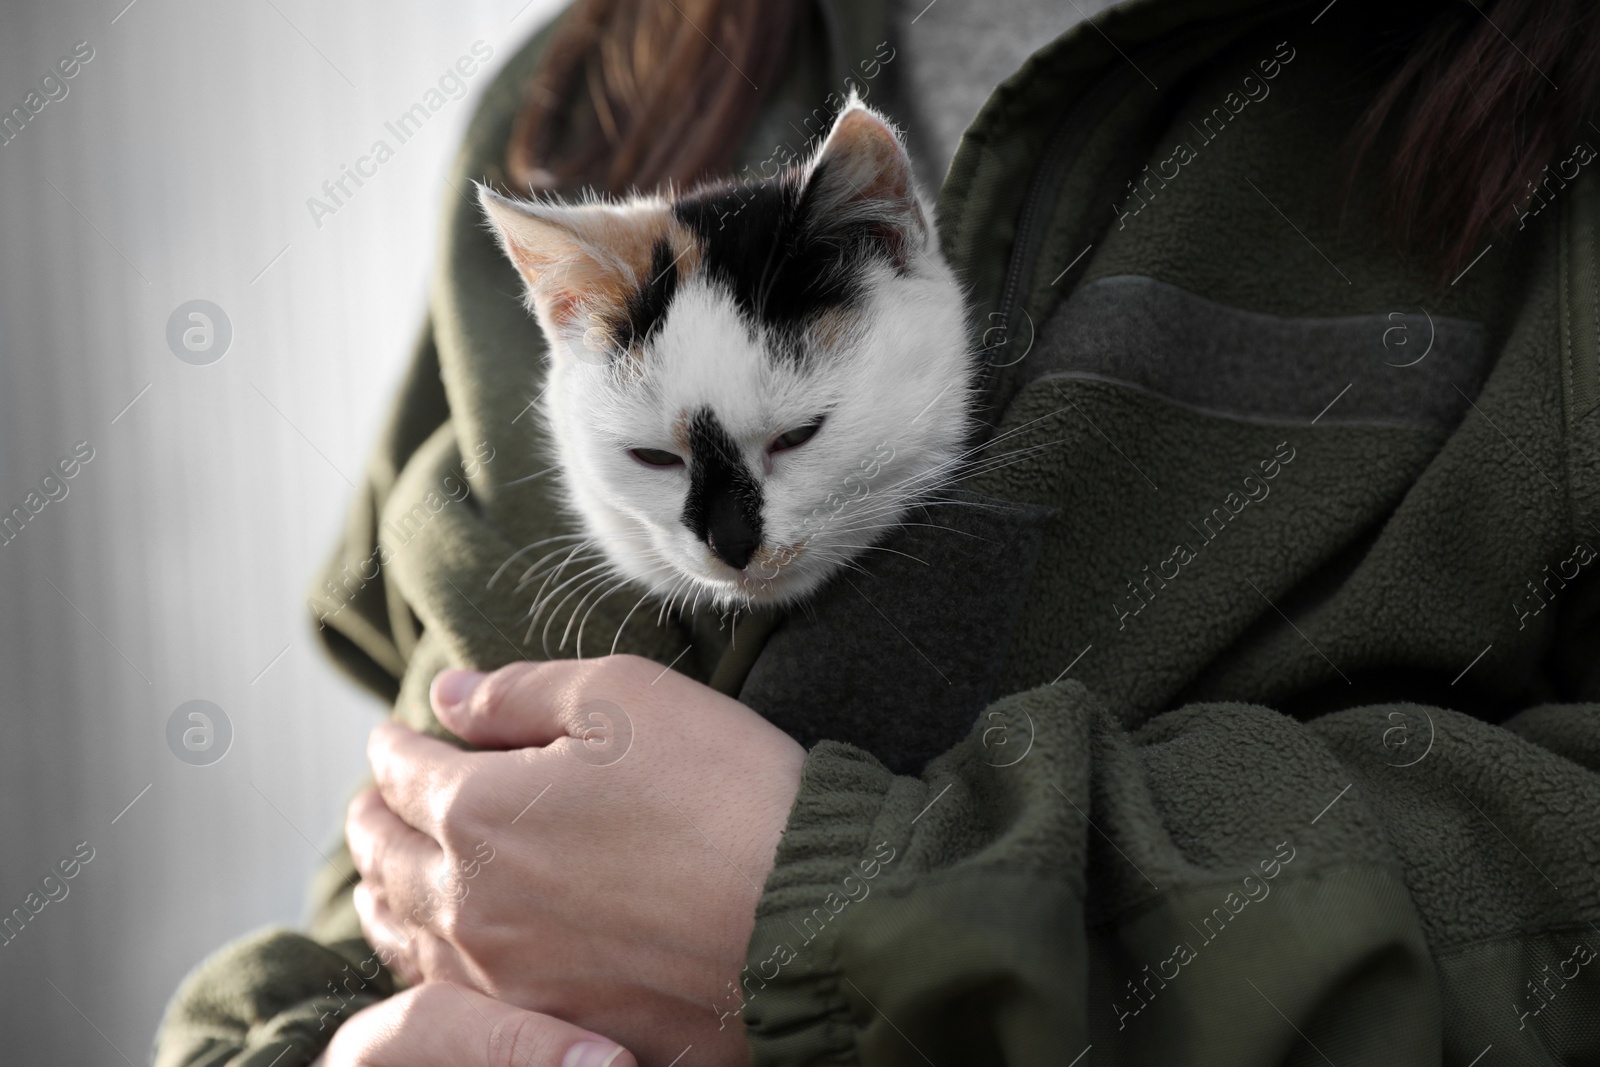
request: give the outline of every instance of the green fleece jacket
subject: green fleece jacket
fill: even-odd
[[[588,655],[616,648],[654,657],[740,698],[809,746],[803,781],[760,904],[746,968],[710,1012],[747,1030],[757,1064],[1555,1064],[1600,1062],[1600,583],[1595,577],[1600,460],[1600,186],[1587,171],[1562,182],[1453,281],[1435,282],[1378,238],[1371,180],[1346,185],[1343,146],[1383,73],[1372,58],[1406,12],[1364,0],[1298,5],[1246,0],[1133,0],[1062,36],[999,87],[968,131],[938,197],[941,243],[971,293],[973,340],[987,359],[988,464],[856,577],[823,590],[805,612],[742,620],[735,641],[711,619],[626,617],[632,597],[601,602],[587,620]],[[337,661],[391,698],[401,719],[434,732],[425,690],[437,669],[545,656],[524,601],[496,571],[523,546],[570,529],[553,505],[529,402],[541,339],[474,207],[451,193],[428,328],[346,537],[313,605]],[[305,1063],[352,1012],[393,991],[387,975],[367,970],[341,852],[309,932],[265,931],[220,950],[179,989],[158,1042],[158,1065]],[[850,76],[892,106],[894,77],[877,6],[816,6],[744,156],[758,172],[777,142],[798,153],[811,111]],[[494,177],[537,38],[489,89],[452,178]]]

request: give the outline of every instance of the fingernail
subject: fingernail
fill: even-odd
[[[598,1040],[586,1040],[570,1047],[562,1060],[562,1067],[609,1067],[623,1051],[622,1047],[612,1043]]]
[[[442,672],[436,676],[432,684],[432,700],[436,707],[453,707],[467,699],[486,675],[482,672],[456,669],[451,669]]]

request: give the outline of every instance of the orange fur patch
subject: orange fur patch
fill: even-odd
[[[679,412],[678,416],[674,419],[671,430],[673,439],[680,452],[687,456],[691,451],[691,440],[689,431],[690,415],[689,410],[685,409]]]
[[[818,316],[810,328],[810,336],[814,343],[829,349],[838,349],[860,323],[859,314],[846,308],[832,308]]]

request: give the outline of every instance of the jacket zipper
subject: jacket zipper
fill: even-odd
[[[1083,144],[1104,114],[1124,96],[1138,76],[1130,66],[1120,66],[1100,78],[1069,110],[1049,136],[1040,164],[1034,168],[1019,220],[997,311],[1005,328],[1004,340],[994,351],[1008,347],[1016,325],[1022,287],[1031,277],[1033,265],[1039,251],[1037,237],[1042,228],[1043,205],[1054,202],[1054,197],[1046,195],[1058,189],[1062,180],[1081,154]],[[988,362],[992,368],[996,361],[992,358]]]

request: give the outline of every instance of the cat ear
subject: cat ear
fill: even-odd
[[[654,247],[669,229],[670,216],[664,205],[651,201],[623,205],[535,202],[507,198],[481,185],[478,189],[480,203],[501,247],[524,280],[529,302],[553,344],[589,326],[593,314],[624,305],[635,291],[649,265]]]
[[[846,224],[867,223],[899,269],[928,242],[928,226],[916,191],[910,160],[898,135],[887,121],[852,95],[811,165],[805,181],[816,206],[813,219],[842,221]]]

